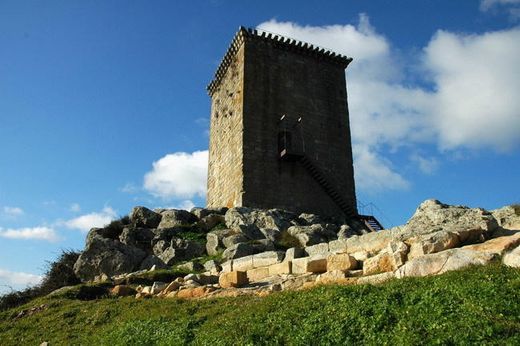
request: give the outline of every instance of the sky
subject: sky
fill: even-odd
[[[421,201],[434,197],[445,203],[492,209],[519,202],[520,128],[520,0],[322,1],[64,1],[0,1],[0,293],[40,281],[46,262],[54,260],[62,249],[82,249],[87,231],[129,213],[133,206],[187,208],[205,205],[206,178],[210,100],[205,89],[239,26],[259,28],[325,47],[354,59],[346,71],[357,195],[362,213],[372,213],[387,227],[405,223]]]

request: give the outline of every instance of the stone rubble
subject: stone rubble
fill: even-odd
[[[135,207],[130,216],[131,225],[126,225],[120,234],[104,229],[92,229],[87,238],[87,248],[76,264],[77,270],[83,279],[92,279],[92,273],[114,283],[111,294],[115,296],[133,295],[137,298],[161,297],[186,299],[248,295],[252,294],[262,296],[283,290],[304,289],[322,284],[378,284],[393,279],[441,274],[473,265],[484,265],[498,260],[509,266],[520,268],[520,219],[515,208],[506,206],[491,213],[483,209],[447,205],[435,200],[428,200],[422,203],[406,225],[367,234],[355,231],[348,225],[327,224],[316,215],[305,214],[297,215],[276,209],[265,211],[249,208],[207,211],[198,207],[193,213],[167,210],[151,211],[142,207]],[[167,282],[155,282],[149,286],[133,288],[123,284],[130,278],[147,272],[147,270],[131,271],[140,268],[138,261],[158,262],[149,259],[150,255],[163,260],[165,248],[177,251],[184,249],[178,243],[179,227],[194,229],[184,222],[200,223],[205,218],[207,224],[217,225],[210,218],[219,220],[220,228],[206,233],[206,253],[221,257],[223,261],[213,259],[200,263],[193,260],[180,264],[176,268],[198,272]],[[200,250],[185,251],[184,259],[189,258],[192,252],[200,256]],[[156,225],[157,229],[141,231],[143,226]],[[106,252],[94,252],[95,248],[104,248]],[[133,262],[124,256],[132,252]],[[287,239],[293,241],[287,249]],[[163,265],[177,261],[163,261]],[[156,263],[153,269],[162,267]],[[161,228],[161,224],[172,228]]]

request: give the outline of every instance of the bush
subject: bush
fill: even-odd
[[[61,254],[56,261],[47,263],[47,269],[42,281],[39,285],[27,288],[23,290],[10,292],[4,295],[0,296],[0,310],[3,310],[19,306],[35,298],[44,296],[59,288],[66,286],[76,285],[80,283],[79,278],[75,275],[73,267],[80,254],[72,250],[62,250]]]
[[[103,228],[106,230],[106,235],[108,238],[115,239],[119,237],[119,236],[122,232],[125,226],[127,226],[131,224],[130,219],[127,215],[116,220],[111,221],[111,222]]]

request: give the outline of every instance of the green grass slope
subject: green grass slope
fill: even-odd
[[[180,345],[186,344],[203,345],[274,345],[278,344],[301,345],[317,344],[332,345],[369,344],[407,345],[426,344],[503,344],[520,345],[520,270],[508,268],[497,264],[485,267],[477,267],[433,277],[397,280],[378,286],[323,286],[303,291],[276,293],[264,298],[254,297],[223,298],[197,301],[159,299],[139,300],[132,298],[112,298],[84,301],[64,297],[40,298],[16,309],[0,312],[0,345],[37,345],[46,340],[52,345]],[[47,303],[47,309],[15,320],[18,311]]]

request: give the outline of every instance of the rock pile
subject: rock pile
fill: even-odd
[[[131,288],[118,285],[112,290],[115,295],[134,295],[139,298],[154,296],[189,298],[252,294],[262,295],[281,290],[307,287],[317,284],[332,283],[351,284],[378,283],[394,278],[434,275],[472,265],[481,265],[500,260],[511,266],[520,267],[520,209],[507,207],[491,212],[478,208],[445,205],[435,200],[427,200],[421,204],[406,225],[373,233],[367,233],[352,226],[306,214],[297,215],[281,210],[261,210],[245,208],[218,210],[195,209],[191,213],[171,210],[151,211],[142,207],[135,208],[120,233],[107,229],[92,229],[87,238],[87,247],[76,263],[76,270],[89,280],[102,273],[111,276],[115,283],[122,283],[120,278],[132,274],[114,275],[145,267],[143,263],[165,266],[204,254],[221,255],[222,261],[213,259],[196,268],[196,262],[183,263],[184,269],[204,272],[185,276],[168,283],[156,282],[150,286]],[[186,229],[195,234],[202,234],[207,239],[205,244],[181,237]]]

